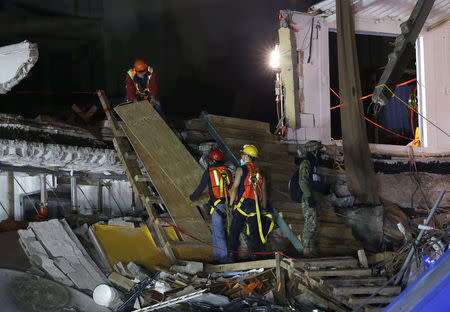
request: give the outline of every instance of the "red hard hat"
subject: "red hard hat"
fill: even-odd
[[[141,59],[137,59],[134,64],[134,68],[137,73],[141,75],[146,73],[148,69],[148,67],[146,63],[142,60]]]
[[[211,160],[212,159],[218,161],[222,161],[224,157],[222,152],[218,149],[211,149],[209,156]]]

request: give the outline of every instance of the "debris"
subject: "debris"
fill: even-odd
[[[129,262],[126,267],[129,273],[130,272],[133,276],[134,278],[141,282],[148,278],[149,277],[147,273],[139,266],[133,262]]]
[[[108,279],[111,283],[126,290],[126,291],[130,291],[135,285],[136,283],[129,279],[123,276],[118,273],[114,272],[113,272],[109,275]]]
[[[100,284],[108,283],[106,278],[88,254],[68,225],[64,220],[53,219],[45,222],[30,222],[28,230],[18,230],[20,242],[31,263],[41,268],[51,277],[55,280],[69,286],[74,286],[79,289],[84,291],[91,292]]]
[[[181,264],[183,265],[174,265],[170,267],[170,270],[173,271],[182,273],[186,273],[192,275],[194,275],[202,271],[203,271],[203,263],[199,262],[189,261],[183,261]]]

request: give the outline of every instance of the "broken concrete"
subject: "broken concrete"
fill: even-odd
[[[0,139],[0,161],[4,164],[18,166],[28,166],[48,168],[51,167],[57,167],[63,170],[87,170],[93,172],[98,172],[111,171],[122,172],[123,170],[114,150],[97,148],[79,147],[64,145],[46,144],[16,140],[10,140]]]
[[[0,47],[0,68],[2,69],[0,72],[0,94],[4,94],[8,92],[23,79],[28,75],[28,73],[38,60],[38,51],[37,44],[33,44],[25,40],[21,43]]]
[[[69,227],[65,220],[61,221],[54,219],[46,222],[31,222],[28,230],[18,230],[20,242],[32,263],[43,269],[47,274],[57,281],[69,286],[74,285],[76,288],[90,292],[99,284],[106,283],[106,279]]]

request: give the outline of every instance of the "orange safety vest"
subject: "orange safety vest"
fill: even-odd
[[[212,190],[214,197],[218,199],[225,198],[229,198],[229,190],[231,183],[232,178],[230,173],[228,169],[224,166],[217,167],[210,167],[209,172]]]
[[[150,74],[148,77],[145,89],[140,91],[139,86],[135,81],[136,93],[142,95],[145,99],[147,95],[147,94],[145,93],[150,92],[150,80],[152,76],[153,70],[153,68],[149,66],[148,67],[148,71]],[[136,74],[136,72],[134,68],[131,68],[127,73],[130,77],[133,82],[134,82],[134,78]]]
[[[252,162],[249,162],[244,165],[246,166],[248,171],[247,175],[244,180],[244,192],[242,196],[245,199],[251,199],[255,200],[255,191],[258,198],[259,200],[260,198],[261,187],[263,182],[262,175],[260,169],[255,166]]]

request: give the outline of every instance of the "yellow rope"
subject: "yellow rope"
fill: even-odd
[[[413,107],[409,105],[400,98],[385,84],[381,84],[381,85],[376,86],[376,88],[384,86],[392,95],[394,97],[397,99],[409,108],[415,112],[424,119],[435,127],[447,136],[450,137],[450,134],[446,132],[420,113]]]

